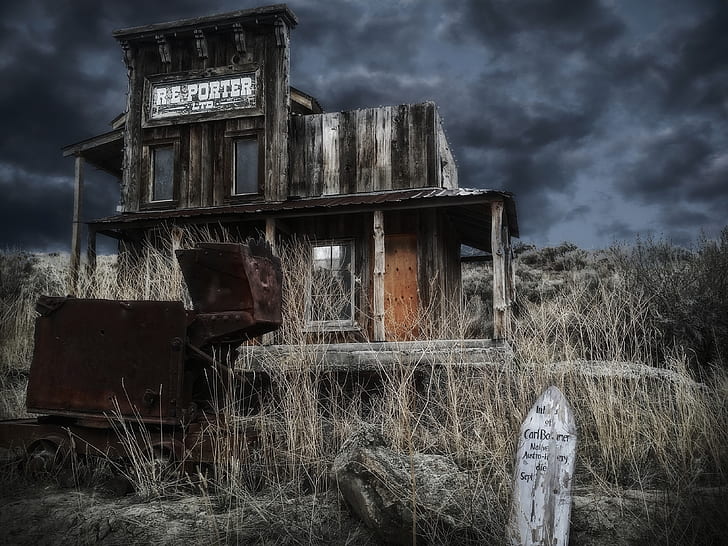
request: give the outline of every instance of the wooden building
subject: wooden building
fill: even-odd
[[[64,148],[64,155],[76,157],[76,198],[71,269],[78,271],[84,161],[111,173],[120,179],[120,206],[117,215],[87,222],[89,259],[93,260],[98,234],[119,239],[121,251],[129,251],[164,225],[223,225],[242,237],[263,233],[273,243],[283,245],[292,236],[310,241],[310,262],[320,278],[336,279],[336,287],[310,286],[310,326],[376,341],[406,339],[415,335],[412,317],[424,310],[436,313],[460,294],[460,251],[462,243],[493,255],[494,338],[508,334],[512,296],[511,237],[519,235],[513,196],[505,191],[460,188],[455,164],[433,102],[323,114],[317,100],[289,85],[290,33],[298,19],[284,4],[212,16],[114,31],[123,51],[129,80],[127,108],[112,124],[113,131]],[[344,302],[326,310],[322,300],[334,289]]]

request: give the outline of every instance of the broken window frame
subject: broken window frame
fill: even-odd
[[[176,206],[178,198],[178,191],[179,139],[164,139],[151,141],[143,145],[143,169],[142,178],[145,182],[141,204],[142,208],[167,208]],[[155,199],[155,188],[157,172],[156,169],[156,155],[160,149],[171,149],[171,169],[169,182],[171,186],[171,196],[158,199]]]
[[[311,244],[310,251],[310,277],[308,281],[306,304],[306,330],[339,331],[357,329],[355,314],[356,286],[355,265],[355,241],[351,239],[320,240]],[[333,249],[333,247],[346,247],[347,262],[340,265],[346,266],[333,269],[333,255],[330,259],[331,271],[341,272],[346,271],[348,277],[347,298],[349,303],[341,307],[342,311],[346,310],[347,317],[341,316],[339,318],[315,316],[314,299],[327,296],[327,294],[313,294],[317,262],[316,253],[316,249],[328,248]]]
[[[260,146],[256,135],[236,137],[232,138],[232,184],[231,193],[233,197],[252,195],[258,195],[260,192]],[[245,191],[239,191],[239,181],[238,177],[243,169],[240,169],[238,147],[241,144],[254,144],[254,149],[252,155],[255,159],[254,171],[249,170],[248,165],[243,166],[246,176],[245,181]]]
[[[264,162],[265,158],[264,153],[264,132],[260,129],[251,129],[239,131],[229,131],[224,134],[225,142],[224,146],[225,154],[225,170],[227,178],[227,193],[225,200],[232,203],[239,202],[243,202],[260,199],[264,191]],[[256,179],[257,185],[252,180],[250,186],[251,192],[236,193],[237,189],[236,177],[237,173],[236,165],[237,161],[237,141],[253,141],[257,143],[257,162]]]

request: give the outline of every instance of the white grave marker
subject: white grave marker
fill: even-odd
[[[571,484],[574,472],[577,437],[573,414],[564,396],[556,386],[550,386],[537,400],[527,416],[520,430],[515,464],[514,488],[510,514],[509,539],[512,545],[529,545],[560,546],[568,544],[571,503]]]

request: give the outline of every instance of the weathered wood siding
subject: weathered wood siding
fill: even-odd
[[[232,136],[257,135],[261,151],[259,162],[261,177],[260,199],[281,200],[286,198],[288,187],[288,125],[290,102],[289,71],[289,42],[287,26],[277,38],[272,26],[253,26],[245,27],[246,52],[242,55],[238,52],[232,32],[205,33],[208,57],[199,57],[194,40],[188,33],[177,38],[175,34],[166,35],[172,63],[163,64],[156,41],[132,41],[125,45],[130,87],[128,95],[122,190],[123,211],[135,211],[148,207],[186,208],[222,205],[230,201],[232,192]],[[143,127],[143,110],[146,106],[145,79],[159,75],[199,77],[207,74],[251,71],[258,69],[258,111],[233,113],[228,119],[206,120],[202,117],[194,120],[172,120],[165,126]],[[175,165],[175,200],[171,203],[148,205],[148,161],[144,155],[146,146],[174,142],[178,155]]]
[[[434,104],[428,103],[375,108],[352,111],[292,117],[290,147],[290,195],[302,197],[427,187],[457,188],[457,176],[454,162]]]
[[[440,117],[438,115],[437,120],[438,151],[439,153],[439,167],[441,172],[442,180],[441,186],[450,189],[458,189],[458,180],[457,167],[445,134]]]

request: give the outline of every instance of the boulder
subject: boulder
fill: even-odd
[[[487,512],[488,496],[467,472],[460,471],[453,461],[443,456],[418,453],[402,454],[388,448],[381,434],[374,427],[365,427],[353,434],[344,444],[333,465],[333,471],[341,493],[354,513],[384,542],[390,544],[413,544],[413,532],[419,542],[428,543],[446,536],[449,543],[464,544],[480,540],[483,536],[483,517]]]

